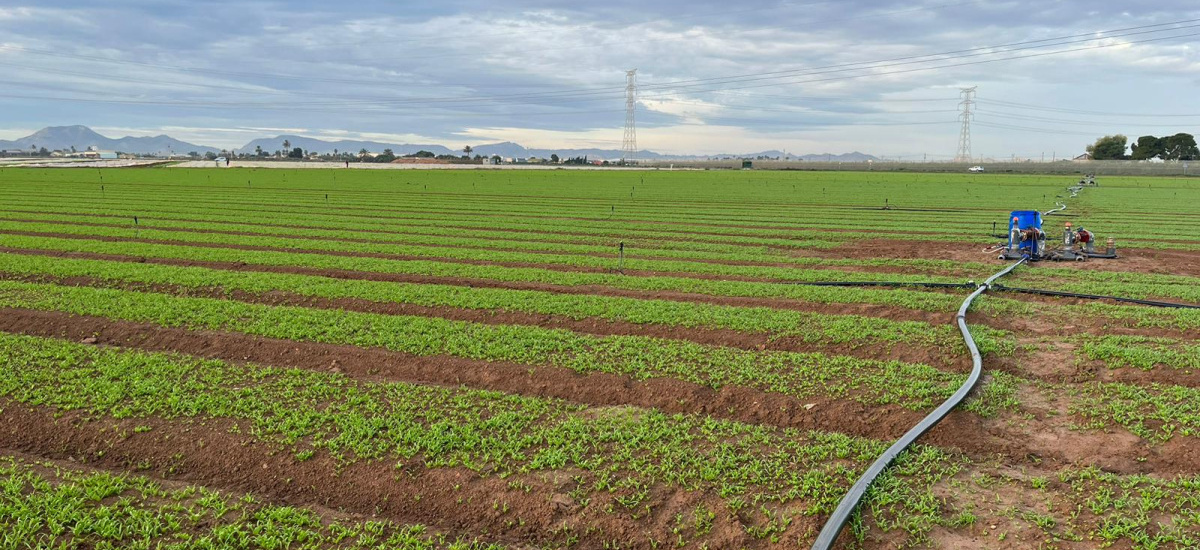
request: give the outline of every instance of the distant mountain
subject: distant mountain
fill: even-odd
[[[403,156],[423,150],[438,154],[462,155],[461,150],[452,150],[442,145],[394,143],[349,140],[329,141],[295,135],[280,135],[275,137],[256,139],[235,151],[239,153],[254,153],[257,146],[270,153],[283,149],[283,141],[287,140],[292,148],[299,147],[308,152],[329,153],[335,151],[357,153],[362,150],[378,153],[390,148],[396,155]],[[512,141],[474,146],[471,155],[496,156],[507,158],[548,158],[556,153],[560,158],[585,157],[592,159],[620,159],[623,155],[622,150],[604,149],[552,149],[528,148]],[[752,158],[762,157],[811,161],[862,162],[879,159],[873,156],[857,152],[835,155],[831,154],[789,155],[781,151],[766,151],[757,153],[712,155],[685,155],[663,154],[644,150],[638,152],[637,158],[644,160],[694,160],[732,158]]]
[[[144,154],[185,154],[193,151],[201,153],[212,152],[217,153],[221,149],[191,144],[163,135],[151,137],[126,137],[115,139],[106,137],[85,126],[76,125],[43,128],[31,135],[12,141],[0,140],[0,149],[16,149],[45,148],[49,150],[68,150],[74,147],[79,151],[85,151],[89,147],[95,147],[100,150]]]
[[[71,126],[47,127],[29,136],[11,141],[0,140],[0,149],[16,149],[45,148],[51,150],[69,150],[72,146],[81,152],[93,146],[100,150],[144,154],[186,154],[193,151],[200,153],[220,153],[220,149],[180,141],[168,136],[108,138],[84,126]],[[355,140],[330,141],[295,135],[280,135],[272,138],[256,139],[235,150],[238,153],[253,154],[258,146],[270,154],[284,149],[283,142],[288,141],[290,147],[318,153],[346,152],[357,153],[362,150],[378,153],[388,149],[401,156],[424,150],[439,155],[462,155],[461,151],[434,144],[402,144]],[[620,159],[623,151],[611,149],[530,149],[512,141],[474,146],[471,155],[498,156],[509,158],[548,158],[556,153],[562,159],[578,157],[600,160]],[[696,155],[662,154],[644,150],[636,153],[639,160],[688,160],[757,158],[761,157],[809,161],[854,162],[878,161],[877,157],[863,153],[791,155],[775,150],[744,154]]]

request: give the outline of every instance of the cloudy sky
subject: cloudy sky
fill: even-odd
[[[161,134],[216,147],[238,147],[253,138],[285,134],[464,146],[511,140],[533,148],[620,148],[624,121],[626,69],[638,68],[638,147],[665,153],[739,153],[773,149],[804,153],[863,151],[881,156],[941,160],[954,156],[958,142],[959,87],[978,86],[977,114],[973,122],[973,153],[995,158],[1073,156],[1100,134],[1200,133],[1200,2],[1189,0],[1142,2],[1106,0],[909,0],[894,2],[863,0],[739,2],[700,0],[569,2],[562,0],[446,0],[439,2],[313,2],[129,0],[37,2],[0,0],[0,139],[12,139],[49,125],[85,124],[110,137]]]

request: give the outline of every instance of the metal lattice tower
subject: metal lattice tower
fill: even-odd
[[[627,77],[626,98],[626,118],[622,149],[622,162],[627,164],[635,162],[637,149],[636,138],[635,115],[636,99],[636,74],[637,68],[626,72]]]
[[[977,87],[960,88],[960,117],[961,125],[958,151],[955,157],[955,162],[966,162],[968,163],[972,161],[971,141],[971,132],[970,123],[973,116],[972,108],[975,103],[975,95]]]

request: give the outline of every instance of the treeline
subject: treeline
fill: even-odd
[[[1178,133],[1174,135],[1159,137],[1148,135],[1140,137],[1131,144],[1126,136],[1121,134],[1105,136],[1098,139],[1086,149],[1094,160],[1145,160],[1158,159],[1166,161],[1186,161],[1200,159],[1200,150],[1193,135],[1186,133]]]

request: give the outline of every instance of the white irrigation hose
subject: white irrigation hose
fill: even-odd
[[[1064,210],[1067,208],[1065,203],[1056,201],[1057,208],[1042,213],[1042,216],[1051,215]],[[1078,194],[1084,187],[1078,185],[1067,188],[1067,190],[1071,192],[1069,198],[1076,198]]]
[[[855,483],[841,501],[825,524],[812,546],[813,550],[831,550],[838,536],[865,495],[866,491],[877,477],[890,466],[897,456],[945,417],[964,400],[978,382],[982,371],[982,358],[966,322],[966,313],[973,300],[988,290],[996,280],[1008,274],[1029,258],[1022,258],[989,278],[965,299],[958,311],[956,318],[958,327],[971,354],[973,363],[972,371],[962,386],[946,401],[907,432],[880,456]]]
[[[1066,205],[1061,202],[1056,202],[1057,208],[1044,212],[1042,212],[1042,216],[1046,216],[1054,214],[1062,211],[1066,209]]]

